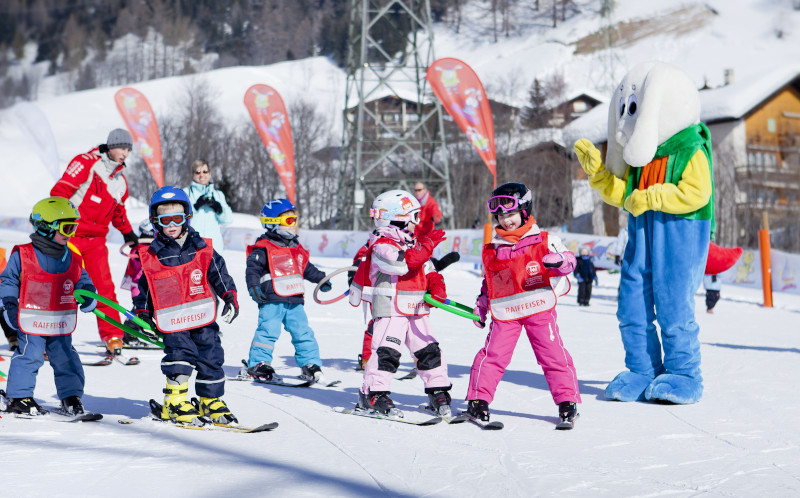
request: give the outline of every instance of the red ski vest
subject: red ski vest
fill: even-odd
[[[363,262],[359,266],[350,288],[349,301],[352,306],[357,306],[363,301],[372,303],[373,295],[383,295],[392,297],[397,311],[403,315],[410,316],[421,316],[429,314],[430,307],[424,300],[424,296],[427,290],[427,277],[423,267],[409,270],[406,274],[399,276],[396,289],[371,287],[370,273],[372,250],[377,244],[389,244],[401,249],[398,244],[388,238],[380,238],[367,249]]]
[[[177,266],[166,266],[161,263],[156,255],[145,247],[138,249],[144,275],[148,282],[154,309],[154,319],[159,330],[165,333],[177,332],[201,327],[214,322],[216,315],[216,300],[207,280],[207,272],[213,256],[212,240],[203,238],[207,246],[197,250],[195,257],[188,263]]]
[[[246,256],[250,255],[255,247],[260,247],[266,249],[269,272],[261,277],[261,282],[272,280],[274,292],[279,296],[287,297],[304,293],[304,281],[303,276],[310,257],[309,252],[300,245],[293,247],[282,247],[265,239],[260,239],[253,245],[247,246]]]
[[[13,247],[13,251],[19,251],[21,264],[18,321],[21,331],[30,334],[44,336],[59,336],[72,334],[77,323],[77,305],[73,293],[82,273],[82,258],[72,251],[70,267],[64,273],[54,274],[44,271],[38,263],[32,243]]]
[[[491,312],[494,319],[502,322],[520,319],[550,310],[555,307],[557,299],[550,282],[548,273],[542,262],[542,257],[549,253],[547,232],[541,232],[542,240],[538,243],[528,246],[524,252],[516,257],[505,260],[496,259],[495,244],[486,244],[483,249],[482,256]]]

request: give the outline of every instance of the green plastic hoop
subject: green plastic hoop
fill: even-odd
[[[430,305],[441,309],[462,317],[475,321],[480,322],[480,317],[472,312],[472,308],[460,303],[447,299],[444,303],[436,300],[432,297],[430,293],[426,293],[424,296],[424,300]]]
[[[101,302],[123,314],[127,318],[146,330],[153,332],[149,324],[133,314],[117,303],[103,296],[84,289],[76,289],[73,293],[78,303],[83,304],[87,297]],[[155,345],[161,348],[165,348],[163,342],[150,338],[136,330],[129,327],[108,316],[96,308],[92,312],[98,317],[120,329],[147,342]]]

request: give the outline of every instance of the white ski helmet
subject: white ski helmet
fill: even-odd
[[[406,224],[410,222],[419,223],[419,216],[421,207],[418,200],[409,192],[402,190],[392,190],[383,193],[374,199],[370,212],[370,217],[374,219],[375,227],[384,227],[389,225],[394,221]]]

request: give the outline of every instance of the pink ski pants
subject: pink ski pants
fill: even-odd
[[[519,320],[507,322],[492,321],[485,345],[477,354],[472,365],[466,400],[480,399],[492,403],[497,386],[510,362],[523,325],[537,359],[543,371],[555,404],[565,401],[581,402],[577,377],[572,358],[563,344],[556,321],[557,315],[554,309]]]

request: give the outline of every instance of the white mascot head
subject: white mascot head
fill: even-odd
[[[646,62],[635,66],[623,79],[614,92],[609,107],[607,169],[618,177],[623,178],[628,165],[641,168],[653,160],[658,146],[683,129],[699,122],[700,114],[700,101],[698,91],[688,76],[680,70],[668,64],[657,62]]]

